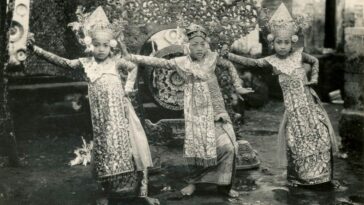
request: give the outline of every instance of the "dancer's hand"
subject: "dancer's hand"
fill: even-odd
[[[31,50],[32,51],[33,51],[35,42],[34,34],[30,32],[28,33],[27,42],[27,48]]]
[[[226,44],[224,44],[221,49],[220,51],[220,55],[225,58],[227,58],[230,50],[228,45]]]
[[[125,41],[119,41],[120,46],[121,50],[121,55],[125,57],[130,55],[124,42]]]
[[[247,88],[241,87],[237,89],[236,88],[236,92],[240,95],[243,95],[251,93],[252,93],[255,91],[251,88]]]
[[[305,85],[308,86],[312,86],[317,84],[319,82],[313,81],[308,81],[310,82],[306,82]]]
[[[128,98],[133,91],[131,90],[133,89],[127,89],[126,87],[125,92],[125,94]]]
[[[124,90],[126,96],[129,97],[130,97],[136,93],[138,91],[132,88],[125,88],[125,92]]]
[[[248,93],[252,93],[255,91],[251,88],[247,88],[242,87],[238,88],[237,87],[236,91],[240,100],[244,101],[244,97],[243,99],[242,95],[250,94]]]

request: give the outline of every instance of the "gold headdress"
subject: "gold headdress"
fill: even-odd
[[[93,47],[91,43],[92,43],[92,38],[94,38],[96,34],[102,32],[104,36],[109,36],[110,40],[110,47],[116,47],[117,43],[115,39],[123,35],[122,31],[126,23],[126,22],[121,19],[119,20],[115,20],[111,24],[101,6],[91,13],[84,13],[84,7],[78,7],[76,14],[78,18],[78,22],[73,22],[68,24],[72,29],[75,33],[79,41],[82,45],[86,46],[86,51],[92,51]]]
[[[177,27],[177,32],[178,38],[181,40],[176,44],[182,45],[184,49],[184,52],[185,54],[189,54],[190,53],[188,43],[189,45],[188,41],[196,37],[200,37],[204,39],[208,42],[210,41],[210,40],[207,35],[207,30],[202,26],[198,25],[194,23],[185,23],[187,22],[183,20],[182,16],[178,16]],[[208,43],[207,46],[209,46]]]
[[[270,42],[274,40],[276,36],[286,36],[291,37],[292,41],[293,42],[297,42],[299,37],[295,34],[297,34],[299,30],[304,30],[308,28],[306,27],[309,27],[307,22],[311,21],[308,17],[298,16],[294,19],[291,15],[286,6],[285,6],[283,2],[276,11],[271,18],[268,23],[268,29],[270,33],[267,38]]]
[[[186,34],[189,40],[190,39],[191,39],[195,37],[200,37],[204,39],[208,38],[207,37],[207,33],[206,29],[199,25],[192,23],[186,28]]]

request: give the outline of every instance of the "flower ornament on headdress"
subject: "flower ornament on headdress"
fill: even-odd
[[[283,2],[270,19],[268,23],[268,29],[270,33],[268,34],[267,39],[270,42],[274,41],[275,37],[281,36],[290,37],[292,42],[296,43],[299,39],[297,34],[300,32],[303,32],[309,29],[311,20],[312,19],[308,16],[298,15],[293,18],[288,10],[284,4]]]
[[[114,39],[123,35],[122,31],[126,23],[126,22],[121,19],[117,20],[116,18],[111,24],[109,21],[102,7],[98,7],[94,12],[90,13],[83,13],[84,9],[81,7],[79,7],[76,12],[79,22],[73,22],[67,25],[73,28],[72,29],[75,33],[78,40],[82,45],[86,46],[85,52],[92,52],[93,49],[92,40],[94,38],[99,34],[106,38],[110,39],[110,46],[114,48],[117,46],[117,41]]]
[[[177,30],[176,28],[177,33],[177,37],[178,41],[177,43],[178,45],[182,45],[188,42],[188,37],[186,35],[186,29],[185,29],[188,25],[185,20],[184,20],[182,15],[178,15],[177,18]]]
[[[186,29],[185,29],[188,25],[186,21],[184,20],[182,15],[177,15],[177,29],[176,27],[177,35],[177,40],[176,44],[182,46],[184,51],[184,54],[187,55],[190,53],[189,48],[188,38],[186,35]]]

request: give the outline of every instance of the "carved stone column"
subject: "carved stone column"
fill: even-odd
[[[8,103],[7,80],[5,73],[6,65],[6,55],[7,49],[6,51],[7,39],[7,32],[9,24],[8,19],[10,19],[6,12],[7,10],[7,5],[6,1],[1,1],[0,6],[0,29],[1,27],[0,36],[0,96],[0,141],[2,141],[1,145],[9,156],[9,166],[19,166],[19,160],[18,156],[13,123]]]
[[[345,52],[347,56],[344,79],[344,106],[345,108],[342,112],[339,128],[343,143],[348,150],[353,150],[352,148],[362,151],[364,140],[364,66],[364,27],[353,27],[345,29]]]

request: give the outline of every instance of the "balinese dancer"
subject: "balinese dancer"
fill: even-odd
[[[216,184],[221,192],[230,197],[237,197],[239,193],[232,189],[232,184],[234,179],[236,151],[237,146],[236,139],[231,120],[226,110],[223,97],[215,73],[216,66],[222,66],[228,69],[233,81],[234,86],[238,94],[244,94],[252,92],[252,90],[241,87],[241,81],[232,63],[219,57],[217,53],[210,51],[207,39],[207,32],[203,27],[192,23],[186,30],[186,35],[188,39],[188,55],[169,60],[153,57],[127,54],[125,58],[133,62],[145,65],[170,69],[176,69],[179,74],[186,82],[184,90],[184,108],[185,128],[186,132],[184,144],[184,157],[189,165],[196,167],[198,171],[194,172],[188,180],[188,185],[181,190],[182,195],[187,196],[193,194],[196,188],[196,184],[205,183]]]
[[[98,183],[106,194],[102,201],[112,198],[118,197],[122,194],[136,192],[140,197],[144,197],[149,202],[159,202],[147,197],[147,168],[152,166],[152,161],[149,147],[146,135],[130,101],[127,96],[133,89],[137,73],[137,66],[131,62],[117,56],[112,53],[113,48],[117,45],[113,31],[108,20],[100,6],[90,17],[91,21],[88,21],[88,27],[84,27],[86,35],[84,40],[92,54],[92,57],[81,58],[73,60],[69,60],[58,56],[33,45],[34,40],[31,36],[28,42],[29,46],[35,54],[51,63],[66,69],[79,69],[83,72],[88,82],[88,94],[90,106],[93,131],[93,135],[94,147],[92,151],[92,161],[94,174]],[[128,72],[126,84],[121,78],[119,73],[123,70]],[[133,179],[137,183],[132,183]]]
[[[331,123],[325,110],[318,96],[310,86],[318,84],[319,63],[318,59],[310,55],[303,52],[303,48],[294,49],[294,45],[298,40],[297,33],[300,25],[294,21],[284,4],[281,5],[269,21],[269,29],[271,33],[268,35],[268,39],[271,43],[276,54],[259,59],[252,59],[229,53],[227,48],[222,49],[222,55],[234,62],[253,68],[272,68],[274,73],[278,76],[280,85],[283,92],[285,109],[284,115],[279,132],[279,139],[280,143],[279,152],[279,159],[285,159],[287,167],[287,179],[290,185],[294,186],[301,185],[313,185],[331,182],[333,178],[333,154],[338,152],[338,148],[334,132]],[[303,65],[305,62],[312,66],[310,79],[307,78],[306,71]]]

